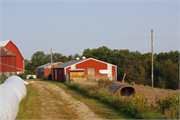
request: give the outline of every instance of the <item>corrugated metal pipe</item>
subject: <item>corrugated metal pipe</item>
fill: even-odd
[[[14,120],[16,117],[18,113],[19,109],[19,105],[20,101],[24,98],[27,92],[26,87],[24,84],[28,84],[27,82],[23,81],[20,77],[16,76],[12,76],[7,79],[6,79],[4,83],[0,85],[0,120]]]
[[[133,86],[128,84],[114,84],[116,83],[112,84],[109,86],[110,90],[114,93],[120,94],[122,96],[129,96],[135,94],[139,94],[138,90]]]

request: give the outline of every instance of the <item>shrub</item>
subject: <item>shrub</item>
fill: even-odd
[[[177,106],[172,106],[164,111],[164,113],[166,117],[166,119],[174,119],[179,118],[179,105],[175,105]]]
[[[63,83],[68,86],[69,86],[70,82],[66,81]]]
[[[104,87],[105,81],[106,80],[101,79],[96,83],[100,86],[98,87]]]
[[[175,119],[179,118],[179,99],[178,95],[176,96],[167,98],[159,99],[156,100],[156,106],[148,103],[144,96],[142,96],[134,94],[132,98],[121,97],[121,96],[110,93],[106,87],[91,86],[85,85],[81,85],[77,83],[72,83],[66,82],[64,83],[70,87],[70,88],[75,89],[79,91],[85,95],[90,97],[99,99],[101,101],[121,111],[129,114],[137,118],[144,119]],[[105,80],[101,80],[98,83],[99,86],[103,86],[105,82]]]
[[[111,79],[110,81],[108,77],[107,79],[101,79],[96,83],[100,86],[98,87],[103,87],[108,86],[109,88],[109,84],[110,86],[113,82]]]
[[[48,80],[52,80],[52,74],[49,74],[47,78]]]
[[[21,74],[17,75],[18,76],[22,78],[22,79],[26,79],[26,73],[19,73]]]
[[[156,99],[156,105],[157,103],[156,109],[160,112],[164,114],[165,110],[168,109],[173,108],[173,107],[178,105],[179,107],[179,97],[177,94],[176,96],[164,98],[158,99]]]

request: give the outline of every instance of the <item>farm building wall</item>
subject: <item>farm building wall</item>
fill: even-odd
[[[102,62],[91,59],[88,60],[77,64],[76,65],[76,69],[85,69],[84,73],[84,77],[88,79],[90,78],[88,77],[92,77],[88,75],[88,70],[89,72],[91,68],[93,70],[94,68],[94,75],[93,79],[97,80],[96,81],[102,78],[103,77],[104,78],[108,77],[107,74],[103,74],[103,75],[99,73],[99,70],[106,70],[107,68],[107,64]]]
[[[112,67],[112,80],[113,80],[117,81],[116,70],[117,67],[113,66]]]
[[[16,71],[19,72],[24,72],[24,60],[20,52],[16,46],[10,41],[11,42],[7,42],[9,43],[4,47],[11,52],[16,55]]]
[[[44,78],[44,68],[37,68],[36,70],[36,74],[37,78]]]
[[[51,74],[51,66],[51,65],[44,68],[36,68],[36,74],[37,78],[46,78],[47,79],[49,74]],[[62,64],[60,61],[59,63],[52,65],[52,69],[54,67]],[[53,77],[53,76],[52,75],[52,77]]]
[[[1,66],[0,70],[1,68],[1,72],[15,72],[16,71],[15,67],[16,69],[16,57],[14,56],[5,56],[7,57],[3,56],[5,57],[0,57],[1,59],[1,64],[2,62]]]
[[[45,68],[45,76],[43,77],[48,78],[48,75],[51,74],[51,68]]]
[[[53,80],[57,80],[63,82],[64,82],[64,68],[55,68],[54,67],[52,76]]]
[[[74,82],[75,78],[76,80],[80,79],[86,81],[97,81],[101,79],[105,79],[110,78],[108,79],[116,81],[116,66],[113,65],[108,63],[102,62],[98,60],[92,59],[88,59],[79,63],[76,63],[64,68],[54,68],[53,71],[53,79],[56,80],[63,82],[66,81],[70,81],[72,78]],[[100,71],[101,70],[109,71],[107,73],[101,74]],[[59,73],[61,70],[61,74]]]

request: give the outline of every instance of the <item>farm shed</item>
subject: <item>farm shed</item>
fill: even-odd
[[[108,78],[115,81],[117,80],[117,66],[109,63],[105,62],[92,58],[88,58],[82,57],[81,59],[77,58],[76,59],[65,63],[61,65],[57,66],[52,69],[52,79],[55,80],[61,81],[61,82],[73,80],[74,81],[80,80],[85,81],[97,81],[101,79],[105,79]]]
[[[7,41],[0,41],[0,74],[1,78],[4,77],[8,77],[12,75],[18,74],[24,72],[24,59],[21,54],[19,50],[15,44],[10,40],[5,40]]]
[[[36,77],[39,78],[47,78],[50,73],[51,75],[51,63],[47,63],[47,64],[40,66],[36,68]],[[52,63],[52,68],[59,65],[64,64],[61,62],[56,62]]]

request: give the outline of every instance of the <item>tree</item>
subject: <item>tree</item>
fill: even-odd
[[[48,61],[44,58],[47,56],[43,53],[45,52],[39,51],[36,52],[36,54],[35,52],[31,58],[31,63],[27,65],[28,70],[31,70],[35,75],[35,68],[42,65],[47,63]]]

